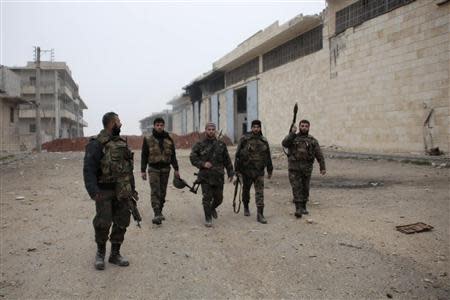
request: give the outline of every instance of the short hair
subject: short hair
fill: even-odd
[[[154,118],[153,125],[155,125],[157,123],[161,123],[165,124],[165,122],[163,118],[159,117],[155,119]]]
[[[310,125],[310,122],[308,120],[304,119],[302,120],[301,120],[299,124],[305,123],[306,124]]]
[[[114,112],[109,112],[105,114],[104,115],[102,119],[103,127],[106,128],[111,121],[115,118],[118,117],[118,114]]]
[[[261,127],[261,121],[256,119],[257,120],[253,120],[251,123],[251,127],[256,126],[254,125]]]

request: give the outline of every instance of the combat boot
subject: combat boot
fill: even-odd
[[[302,212],[301,203],[297,202],[295,202],[296,212],[295,210],[295,215],[297,218],[301,218],[302,216]]]
[[[204,206],[205,219],[205,223],[204,223],[206,227],[212,227],[212,217],[211,208],[206,206]]]
[[[301,202],[301,206],[302,214],[306,215],[309,214],[309,213],[306,207],[306,202]]]
[[[261,207],[257,207],[257,221],[263,224],[267,224],[267,222],[263,214],[264,208],[263,206],[259,206]]]
[[[249,205],[250,204],[245,202],[243,203],[244,207],[244,216],[250,216]]]
[[[104,259],[105,259],[106,248],[106,244],[97,244],[97,250],[95,260],[95,268],[98,270],[104,270],[105,268],[105,263]]]
[[[117,243],[113,243],[111,246],[111,251],[110,256],[108,262],[120,266],[129,266],[129,262],[128,261],[125,257],[121,256],[120,251],[121,244]]]
[[[163,209],[163,205],[161,208],[160,217],[160,218],[162,221],[166,220],[165,217],[162,213]]]
[[[161,210],[159,209],[154,209],[154,218],[152,219],[152,223],[157,225],[161,225],[162,221],[162,217]]]
[[[215,208],[214,207],[211,211],[211,216],[216,219],[218,218],[218,216],[217,212]]]

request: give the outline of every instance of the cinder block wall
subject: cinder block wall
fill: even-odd
[[[334,13],[341,8],[330,2],[324,18],[324,37],[322,50],[259,75],[259,115],[265,126],[266,135],[272,144],[279,144],[286,133],[291,121],[293,104],[298,101],[300,108],[299,118],[308,118],[312,123],[311,134],[317,137],[323,145],[336,145],[348,150],[378,152],[415,152],[420,153],[424,151],[424,135],[423,125],[427,114],[431,108],[435,111],[431,119],[433,144],[448,153],[450,136],[449,121],[449,5],[438,6],[431,0],[414,2],[352,28],[334,37]]]

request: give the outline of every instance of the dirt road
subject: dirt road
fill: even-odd
[[[165,213],[167,220],[159,227],[152,225],[148,183],[137,177],[137,188],[140,194],[139,207],[144,218],[143,229],[131,224],[122,249],[132,264],[127,269],[108,264],[105,271],[96,271],[93,267],[95,251],[92,223],[94,204],[85,191],[82,176],[82,152],[36,154],[1,167],[1,267],[0,296],[8,299],[127,298],[153,299],[296,298],[330,299],[357,298],[450,299],[449,262],[449,230],[450,226],[449,170],[394,162],[327,159],[328,174],[323,178],[314,170],[309,217],[295,219],[285,160],[281,153],[274,153],[275,172],[272,180],[266,180],[265,196],[267,225],[257,224],[253,198],[251,204],[251,218],[234,214],[231,206],[233,185],[226,184],[224,202],[212,229],[204,227],[200,196],[169,186]],[[407,235],[394,230],[395,226],[419,221],[435,226],[432,232]],[[188,162],[188,150],[178,152],[182,176],[192,183],[194,170]],[[136,160],[135,164],[138,175],[140,161]]]

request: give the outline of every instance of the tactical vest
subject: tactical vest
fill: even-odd
[[[164,138],[163,141],[163,147],[162,152],[159,145],[159,141],[152,135],[153,136],[147,137],[148,146],[149,150],[149,164],[162,163],[160,162],[170,164],[173,153],[173,149],[174,145],[172,140],[169,138]]]
[[[126,141],[118,136],[116,137],[112,137],[106,134],[101,133],[96,138],[103,146],[103,156],[100,162],[101,173],[98,179],[98,183],[115,183],[116,196],[119,198],[126,198],[130,196],[132,192],[131,181],[133,177],[133,154],[128,147]]]
[[[259,137],[253,137],[249,136],[246,140],[243,151],[245,152],[244,166],[246,161],[251,162],[257,163],[258,162],[264,162],[266,158],[266,152],[268,149],[267,143],[261,138]]]
[[[314,161],[312,139],[308,137],[304,137],[298,136],[294,139],[292,147],[290,147],[291,155],[295,160]]]

